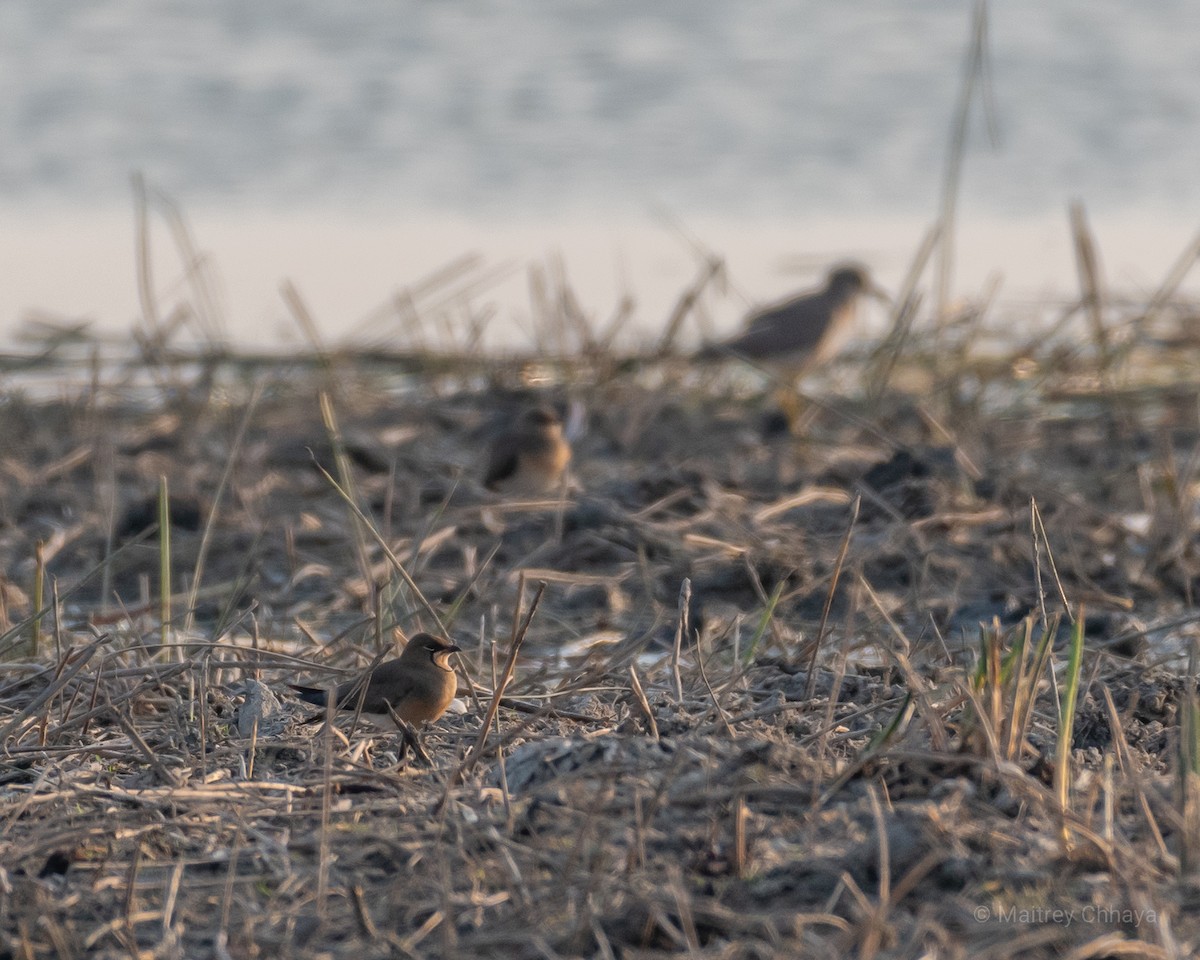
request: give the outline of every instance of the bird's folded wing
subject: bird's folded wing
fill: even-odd
[[[496,484],[510,478],[516,473],[518,465],[518,457],[515,449],[509,447],[505,449],[498,449],[493,452],[490,458],[484,480],[484,486],[490,488]]]
[[[415,685],[413,677],[410,672],[381,676],[378,669],[370,682],[363,700],[363,710],[368,713],[387,714],[386,702],[396,707],[413,694]],[[342,689],[339,690],[339,706],[349,710],[357,709],[359,692],[354,683],[343,685],[346,697],[342,698]]]

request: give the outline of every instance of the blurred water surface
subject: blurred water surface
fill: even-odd
[[[193,200],[250,196],[281,205],[312,198],[460,209],[571,205],[608,197],[651,198],[725,214],[927,205],[936,190],[971,11],[961,0],[890,0],[854,5],[811,2],[612,2],[361,0],[345,4],[297,0],[49,0],[0,4],[0,195],[6,198],[123,196],[134,168]],[[1182,0],[1009,0],[992,6],[991,43],[999,144],[967,168],[993,205],[1037,211],[1072,192],[1105,204],[1197,201],[1195,162],[1200,153],[1200,5]]]
[[[639,216],[659,204],[688,219],[711,217],[725,222],[931,219],[935,205],[972,11],[962,0],[883,0],[865,5],[784,0],[549,3],[542,0],[357,0],[348,4],[295,0],[12,0],[0,6],[0,211],[20,211],[40,225],[78,223],[92,210],[129,208],[129,174],[140,171],[198,216],[210,211],[256,217],[396,218],[544,222]],[[1059,217],[1069,198],[1080,197],[1096,212],[1188,223],[1200,220],[1200,5],[1179,0],[1008,0],[991,5],[990,41],[996,141],[989,145],[981,122],[973,123],[963,183],[963,215],[1011,218]],[[0,255],[18,246],[11,217]],[[22,306],[2,300],[0,323]]]

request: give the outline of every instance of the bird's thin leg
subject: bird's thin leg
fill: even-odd
[[[401,735],[401,749],[398,757],[402,759],[406,753],[410,746],[418,758],[428,766],[433,767],[432,760],[423,748],[416,730],[396,713],[390,702],[385,701],[385,705],[391,718],[396,725]]]
[[[797,425],[803,411],[803,405],[799,389],[799,376],[783,376],[776,380],[773,398],[787,423],[790,434],[797,435]]]

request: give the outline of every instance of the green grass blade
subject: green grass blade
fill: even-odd
[[[1084,612],[1081,605],[1079,615],[1074,623],[1070,640],[1067,670],[1059,707],[1058,738],[1055,777],[1057,794],[1061,811],[1065,814],[1069,804],[1069,792],[1071,780],[1070,765],[1074,723],[1079,692],[1084,636]],[[1062,829],[1062,838],[1065,844],[1067,838],[1065,820]]]

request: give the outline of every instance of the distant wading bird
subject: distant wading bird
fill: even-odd
[[[747,318],[745,331],[727,340],[706,346],[696,355],[702,359],[738,357],[762,364],[783,367],[798,377],[835,356],[843,345],[853,323],[860,294],[867,294],[887,298],[886,294],[871,282],[865,269],[856,265],[847,264],[832,268],[823,287],[760,310]]]
[[[499,493],[529,496],[544,496],[558,491],[572,456],[570,445],[564,436],[562,420],[549,407],[539,406],[524,410],[514,424],[497,437],[492,446],[484,477],[484,486]]]
[[[413,636],[398,657],[379,664],[371,673],[342,683],[335,690],[337,710],[355,712],[362,699],[362,716],[380,725],[395,725],[387,706],[405,723],[416,725],[437,720],[447,709],[457,692],[457,677],[447,661],[450,655],[461,650],[456,644],[422,632]],[[303,701],[320,706],[327,706],[329,690],[303,686],[291,685]],[[365,680],[365,695],[362,687]]]

